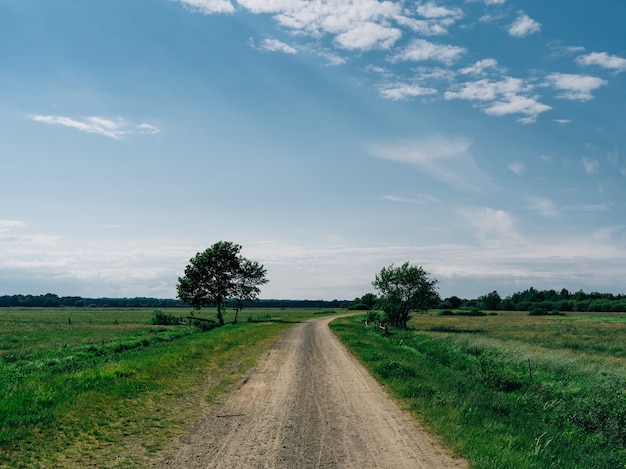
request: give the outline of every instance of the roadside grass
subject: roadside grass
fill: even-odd
[[[441,316],[431,313],[415,317],[408,332],[393,330],[387,335],[364,327],[363,316],[337,319],[331,323],[331,328],[375,376],[408,409],[430,430],[439,436],[457,454],[467,459],[472,468],[514,469],[527,468],[594,468],[613,469],[626,467],[626,343],[624,339],[625,313],[570,313],[566,316],[533,317],[517,312],[499,312],[494,316],[470,317]]]
[[[197,417],[248,370],[258,358],[292,323],[325,311],[311,310],[244,310],[238,325],[228,325],[205,332],[193,326],[150,326],[153,309],[21,309],[0,309],[0,468],[145,467],[158,452],[165,449],[185,430],[188,423]],[[190,310],[166,310],[173,315],[188,315]],[[198,316],[211,316],[203,310]]]

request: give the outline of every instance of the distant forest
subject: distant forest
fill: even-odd
[[[558,292],[553,289],[549,290],[538,290],[532,287],[502,299],[496,290],[473,300],[464,300],[453,296],[440,302],[439,309],[468,309],[475,308],[487,310],[502,310],[527,311],[536,313],[567,312],[577,311],[582,312],[626,312],[626,295],[622,294],[598,293],[599,292],[586,293],[581,290],[571,294],[567,289],[563,289]]]
[[[540,312],[569,312],[573,311],[586,312],[626,312],[626,295],[594,292],[590,293],[579,291],[572,293],[565,289],[558,291],[552,290],[538,290],[532,287],[528,289],[503,298],[495,291],[474,299],[464,299],[454,296],[440,300],[434,307],[438,309],[465,309],[506,310]],[[128,298],[85,298],[78,296],[60,296],[49,293],[44,295],[8,295],[0,296],[0,307],[45,307],[140,308],[185,308],[190,306],[176,299],[163,299],[142,297]],[[268,308],[326,308],[360,310],[375,309],[377,297],[370,292],[362,297],[351,300],[295,300],[263,299],[246,303],[243,307]]]
[[[190,306],[176,299],[162,299],[142,297],[128,298],[85,298],[78,296],[60,296],[49,293],[44,295],[8,295],[0,296],[0,307],[55,307],[130,308],[189,308]],[[321,300],[279,300],[270,299],[244,303],[244,307],[277,308],[347,308],[352,301],[336,300],[329,301]]]

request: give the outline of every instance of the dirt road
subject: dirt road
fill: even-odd
[[[387,469],[432,468],[441,469],[467,467],[464,462],[450,457],[388,398],[380,386],[333,335],[327,326],[332,318],[321,318],[297,324],[281,337],[239,388],[230,393],[192,428],[178,444],[176,452],[156,466],[164,468],[214,468],[235,469],[258,468],[291,469],[322,468],[382,468]]]

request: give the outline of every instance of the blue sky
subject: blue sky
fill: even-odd
[[[243,255],[265,264],[270,282],[263,288],[262,298],[350,299],[372,291],[371,281],[382,267],[407,261],[419,264],[440,281],[440,295],[472,298],[496,290],[503,296],[531,287],[623,293],[626,274],[626,37],[623,32],[626,2],[553,0],[380,1],[228,0],[0,0],[0,294],[175,297],[176,281],[191,257],[221,239],[241,244]]]

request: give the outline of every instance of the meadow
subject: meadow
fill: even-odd
[[[0,308],[0,467],[101,467],[146,467],[157,453],[165,448],[185,430],[186,426],[243,375],[282,332],[301,319],[333,312],[307,309],[251,309],[241,311],[238,324],[208,330],[186,325],[162,326],[150,324],[156,312],[152,309],[88,308],[64,308]],[[185,318],[192,310],[159,310],[162,315]],[[203,310],[195,316],[208,318],[213,315]],[[229,312],[226,320],[232,320],[233,313]]]
[[[331,328],[397,400],[457,454],[467,459],[472,468],[514,469],[527,468],[593,468],[614,469],[626,466],[626,313],[569,313],[563,316],[530,316],[525,312],[499,311],[495,314],[474,317],[458,315],[443,316],[435,311],[413,317],[408,331],[391,330],[386,334],[376,327],[365,328],[363,316],[338,319],[331,323]]]

